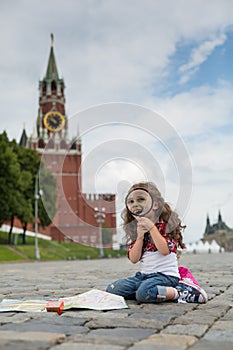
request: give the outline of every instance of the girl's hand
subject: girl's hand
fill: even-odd
[[[143,229],[150,232],[150,235],[153,241],[159,252],[163,255],[168,255],[170,252],[167,242],[163,236],[161,234],[153,222],[149,218],[145,217],[139,217],[141,218],[137,218],[138,223],[137,224],[138,229],[142,230]]]
[[[147,231],[147,229],[146,229],[140,225],[138,223],[137,225],[137,239],[142,238],[144,238],[144,235]]]
[[[148,218],[144,217],[138,217],[137,220],[137,227],[139,231],[140,229],[140,232],[144,231],[144,233],[149,231],[154,227],[154,223]]]

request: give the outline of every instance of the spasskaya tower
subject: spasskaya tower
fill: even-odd
[[[86,194],[82,193],[82,144],[79,135],[72,141],[69,140],[68,129],[68,118],[66,114],[65,101],[65,87],[64,80],[59,77],[54,51],[54,38],[51,33],[51,41],[49,57],[46,73],[44,77],[39,83],[39,105],[36,125],[33,134],[28,142],[28,146],[36,150],[43,159],[48,169],[52,172],[56,179],[57,183],[57,211],[52,223],[45,231],[41,229],[40,231],[49,235],[54,239],[61,241],[68,239],[77,242],[95,246],[99,246],[99,229],[96,221],[94,207],[100,207],[103,202],[106,209],[105,226],[112,235],[116,233],[115,198],[115,194]]]

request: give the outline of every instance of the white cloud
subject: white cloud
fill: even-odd
[[[190,148],[191,155],[193,168],[196,169],[194,180],[195,184],[201,186],[207,186],[211,184],[217,187],[225,183],[226,187],[230,188],[232,181],[233,164],[232,141],[232,135],[226,135],[222,133],[212,132],[210,131],[204,135],[193,143]]]
[[[180,80],[180,84],[186,83],[189,79],[190,81],[191,76],[195,74],[201,64],[206,61],[209,55],[211,55],[214,50],[217,46],[223,45],[227,38],[226,34],[222,34],[219,36],[205,41],[200,44],[199,47],[195,48],[191,51],[190,58],[189,62],[183,65],[179,68],[179,72],[183,74]]]
[[[212,87],[207,85],[194,88],[171,97],[159,99],[147,99],[145,103],[155,109],[165,117],[178,131],[185,138],[207,132],[211,129],[230,124],[232,123],[233,100],[232,101],[233,89],[233,85],[227,82],[220,81],[218,86]]]

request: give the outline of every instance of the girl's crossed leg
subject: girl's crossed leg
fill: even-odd
[[[120,279],[114,282],[107,287],[106,291],[113,294],[119,295],[127,299],[135,299],[140,302],[147,303],[154,303],[177,298],[176,290],[173,288],[178,284],[179,280],[177,277],[169,276],[160,273],[144,274],[137,272],[135,276],[123,279]]]

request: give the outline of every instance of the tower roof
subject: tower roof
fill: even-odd
[[[219,209],[218,218],[218,222],[222,222],[222,218],[220,210]]]
[[[45,78],[47,81],[58,80],[59,80],[58,70],[57,67],[54,52],[53,48],[54,38],[53,34],[51,34],[51,41],[50,52],[48,64]]]
[[[27,145],[27,140],[28,140],[25,128],[23,128],[23,131],[20,139],[19,144],[21,147],[26,147]]]

